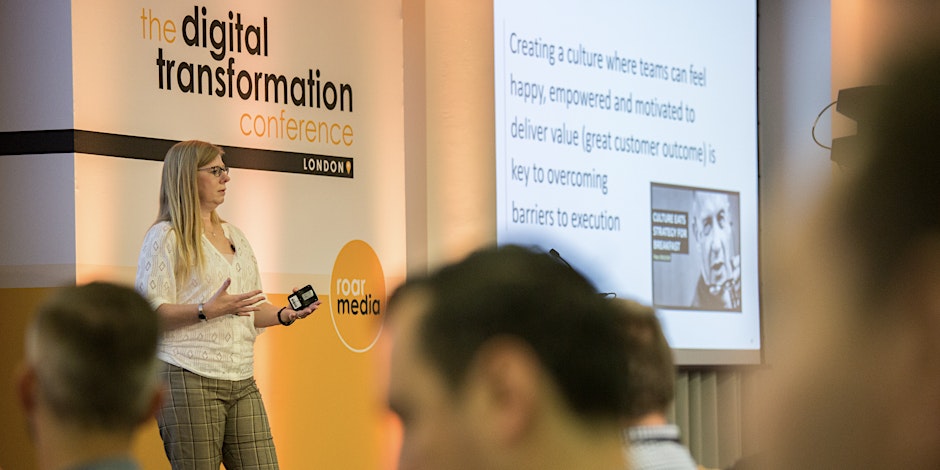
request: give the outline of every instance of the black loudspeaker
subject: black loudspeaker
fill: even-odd
[[[837,138],[832,139],[830,159],[842,167],[852,166],[853,161],[859,157],[860,153],[865,152],[867,139],[871,136],[877,126],[875,117],[880,101],[884,93],[884,86],[872,85],[843,89],[839,91],[836,106],[836,111],[856,122],[856,135]]]

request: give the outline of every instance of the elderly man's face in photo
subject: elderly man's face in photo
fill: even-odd
[[[730,213],[730,203],[727,195],[718,193],[698,192],[695,196],[695,202],[693,206],[693,231],[699,252],[703,280],[710,286],[718,286],[732,277],[732,260],[735,255],[734,241],[731,221],[729,217]]]

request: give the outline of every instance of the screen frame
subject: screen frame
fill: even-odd
[[[765,333],[765,309],[763,295],[763,257],[764,245],[762,224],[763,220],[761,204],[762,197],[760,144],[761,140],[760,123],[760,70],[759,63],[760,51],[759,2],[752,0],[754,14],[751,25],[754,32],[753,41],[753,68],[754,138],[754,203],[757,209],[754,213],[756,225],[756,279],[754,280],[757,291],[756,297],[757,301],[756,313],[759,344],[757,348],[742,349],[728,348],[703,349],[699,348],[673,348],[675,362],[677,366],[722,366],[761,365],[765,363],[766,338]],[[497,3],[502,0],[493,0],[494,18],[493,25],[494,49],[494,60],[499,57],[497,49],[502,46],[496,35],[502,29],[498,23],[502,18],[496,16]],[[494,105],[494,128],[497,133],[506,132],[502,129],[496,129],[496,113],[504,112]],[[514,243],[501,240],[497,233],[497,244]],[[498,103],[496,94],[497,86],[494,90],[494,103]],[[556,247],[546,246],[541,248],[547,251]],[[493,74],[494,81],[501,78]],[[598,286],[602,292],[605,286]]]

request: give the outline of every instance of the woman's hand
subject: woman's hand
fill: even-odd
[[[289,307],[282,312],[282,317],[288,317],[283,319],[289,322],[293,321],[297,319],[301,319],[305,318],[311,314],[321,305],[321,301],[317,299],[317,301],[298,311],[296,311]],[[298,288],[294,287],[292,292],[297,292]]]
[[[231,283],[231,278],[225,280],[221,286],[217,291],[204,305],[204,313],[209,319],[227,315],[248,316],[259,310],[256,304],[263,299],[261,290],[256,290],[240,294],[229,294],[227,290]]]
[[[301,319],[305,318],[311,314],[321,305],[321,301],[318,300],[299,311],[292,311],[292,313],[296,318]]]
[[[304,318],[308,316],[321,305],[319,300],[296,312],[290,306],[278,307],[268,302],[263,302],[259,304],[259,310],[254,317],[254,325],[258,328],[263,328],[273,326],[282,325],[286,326],[291,324],[297,319]]]

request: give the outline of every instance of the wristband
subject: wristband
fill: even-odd
[[[286,322],[282,319],[281,314],[281,312],[285,310],[287,308],[286,306],[277,311],[277,318],[280,324],[284,326],[289,326],[296,320],[291,320],[290,322]]]
[[[206,322],[208,319],[205,314],[204,311],[204,303],[199,303],[198,306],[198,318],[200,322]]]

